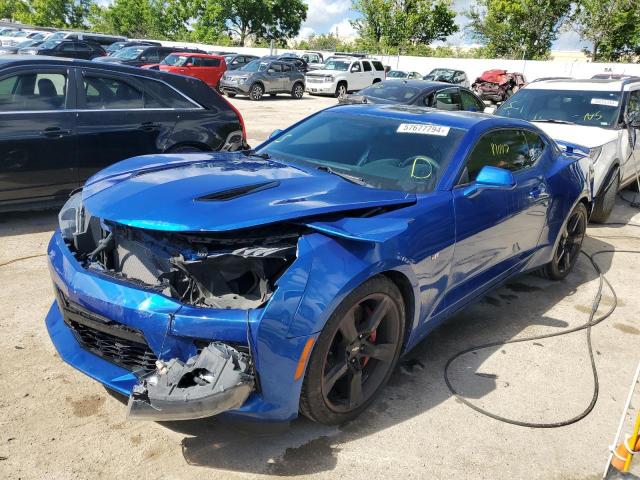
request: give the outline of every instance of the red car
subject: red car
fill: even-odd
[[[177,52],[169,54],[160,64],[142,66],[143,68],[159,70],[197,78],[203,81],[213,88],[217,87],[222,76],[227,69],[226,63],[223,56],[185,52]]]
[[[508,72],[505,70],[496,69],[492,70],[486,71],[476,79],[472,86],[473,91],[482,99],[497,102],[503,102],[519,89],[523,87],[527,83],[523,74],[518,72]]]

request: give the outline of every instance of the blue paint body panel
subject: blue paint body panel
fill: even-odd
[[[577,156],[562,154],[548,137],[528,122],[470,113],[449,113],[407,108],[358,105],[334,107],[331,111],[425,121],[461,129],[467,133],[433,192],[420,195],[358,186],[328,173],[235,153],[164,155],[137,157],[114,165],[92,177],[83,190],[84,205],[93,216],[137,228],[175,232],[228,232],[282,222],[294,222],[307,228],[298,241],[297,258],[276,282],[276,289],[267,304],[252,310],[200,308],[188,305],[161,294],[81,267],[57,231],[48,246],[50,271],[55,287],[66,297],[94,313],[141,331],[155,354],[162,359],[186,359],[196,352],[195,340],[214,340],[250,346],[260,386],[241,407],[229,414],[265,420],[290,420],[297,416],[302,380],[294,381],[297,362],[308,338],[316,338],[337,306],[355,288],[374,275],[392,273],[393,278],[403,278],[410,295],[404,351],[409,350],[442,321],[515,274],[539,267],[550,261],[561,229],[576,202],[590,199]],[[490,171],[475,191],[455,184],[467,156],[480,137],[497,128],[522,128],[539,134],[548,145],[536,165],[518,172]],[[45,320],[53,342],[63,360],[120,393],[128,394],[136,381],[135,375],[82,349],[54,303]],[[257,187],[252,194],[219,202],[200,199],[228,189]],[[367,218],[351,212],[374,207],[392,207]],[[263,144],[287,134],[286,130]]]

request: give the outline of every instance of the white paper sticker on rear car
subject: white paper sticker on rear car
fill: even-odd
[[[620,103],[616,100],[614,100],[599,98],[592,98],[591,100],[591,104],[596,105],[608,106],[613,107],[617,107]]]
[[[429,124],[413,124],[403,123],[398,126],[397,133],[409,133],[429,135],[443,136],[447,136],[451,127]]]

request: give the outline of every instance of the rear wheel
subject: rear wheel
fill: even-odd
[[[590,220],[595,223],[604,223],[610,215],[615,205],[616,196],[619,189],[620,183],[618,169],[614,169],[610,175],[607,178],[604,188],[596,200]]]
[[[204,151],[204,150],[197,147],[192,146],[188,146],[184,145],[186,146],[180,146],[174,147],[168,151],[170,152],[168,153],[195,153]]]
[[[542,268],[540,272],[541,276],[554,280],[560,280],[567,276],[573,268],[580,253],[587,225],[587,209],[583,203],[579,203],[571,213],[566,223],[563,227],[559,241],[554,254],[553,260]]]
[[[236,95],[236,93],[227,91],[225,94],[230,98],[234,98]]]
[[[379,276],[369,280],[350,293],[334,312],[325,326],[317,341],[308,364],[300,399],[300,411],[309,418],[323,424],[339,424],[354,418],[370,405],[389,379],[400,354],[404,330],[404,304],[398,288],[387,278]]]
[[[257,101],[261,100],[262,97],[264,93],[264,88],[259,84],[254,84],[251,88],[250,90],[249,97],[251,100]]]
[[[302,83],[297,83],[293,86],[292,90],[291,95],[294,99],[302,99],[304,94],[304,87]]]

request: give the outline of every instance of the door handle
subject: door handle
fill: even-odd
[[[140,124],[138,128],[141,130],[150,132],[153,131],[157,130],[161,128],[161,125],[157,123],[151,122],[144,122]]]
[[[58,127],[50,127],[40,131],[40,135],[43,136],[50,138],[60,138],[63,136],[72,134],[71,130],[67,129],[62,129]]]

